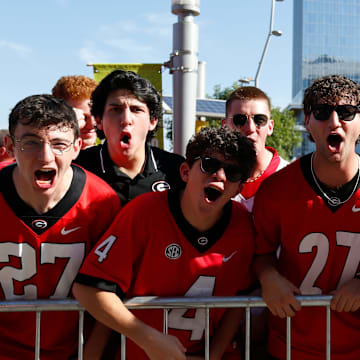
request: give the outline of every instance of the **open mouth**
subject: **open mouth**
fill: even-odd
[[[50,187],[53,182],[54,178],[56,174],[56,171],[54,170],[48,169],[50,170],[37,170],[35,173],[36,183],[37,183],[39,187]]]
[[[130,137],[131,136],[127,134],[123,134],[121,138],[121,142],[125,144],[129,144]]]
[[[340,146],[343,141],[342,137],[340,135],[336,134],[332,134],[328,136],[327,141],[331,150],[336,151],[338,151],[340,148]]]
[[[204,189],[206,200],[210,202],[214,202],[221,196],[222,192],[219,190],[212,187],[208,187]]]

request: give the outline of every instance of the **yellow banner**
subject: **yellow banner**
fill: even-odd
[[[95,81],[99,82],[112,71],[117,70],[132,71],[138,74],[142,77],[148,79],[154,86],[161,95],[162,93],[162,87],[161,68],[162,64],[144,64],[133,64],[93,64],[94,77]],[[151,141],[151,144],[160,148],[163,148],[163,131],[162,122],[160,122],[160,125],[157,130],[156,135]]]

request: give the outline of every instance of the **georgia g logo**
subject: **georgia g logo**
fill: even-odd
[[[175,260],[179,258],[181,256],[182,252],[182,248],[177,244],[173,243],[173,244],[168,245],[165,250],[165,254],[168,259]]]
[[[164,191],[168,189],[170,189],[170,185],[165,181],[163,180],[159,180],[161,181],[157,181],[152,184],[152,191],[155,192],[160,192]]]
[[[41,219],[36,219],[38,220],[34,220],[31,224],[33,228],[38,229],[43,229],[47,227],[47,223],[46,221]]]

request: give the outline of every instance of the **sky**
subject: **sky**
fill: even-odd
[[[172,28],[178,17],[171,13],[171,0],[108,0],[96,2],[92,0],[5,0],[0,2],[0,128],[8,128],[8,115],[17,102],[30,95],[49,93],[59,78],[66,75],[85,75],[93,78],[93,68],[88,63],[162,63],[167,62],[173,49],[172,38]],[[193,18],[199,29],[199,61],[206,61],[206,92],[210,97],[214,92],[215,84],[225,88],[241,78],[255,77],[270,26],[270,17],[272,0],[200,0],[200,15]],[[273,106],[285,107],[291,102],[292,70],[292,38],[293,0],[276,1],[273,29],[282,31],[283,35],[279,38],[272,35],[259,78],[259,87],[270,96]],[[172,77],[169,73],[168,69],[164,69],[162,76],[164,95],[172,95]]]

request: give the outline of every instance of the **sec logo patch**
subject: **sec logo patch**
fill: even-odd
[[[165,256],[169,259],[173,260],[177,259],[181,256],[182,252],[182,248],[177,244],[174,243],[167,246],[165,250]]]
[[[156,182],[152,184],[152,191],[156,192],[160,192],[164,191],[168,189],[170,189],[170,185],[165,181],[163,180],[159,180],[161,181],[156,181]]]

